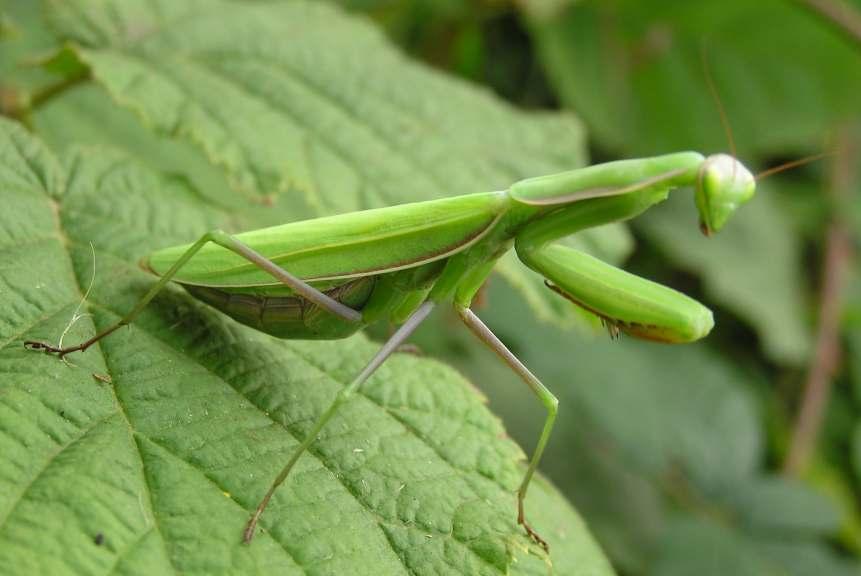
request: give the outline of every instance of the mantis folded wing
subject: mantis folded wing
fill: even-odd
[[[60,355],[83,350],[132,321],[170,280],[181,284],[193,295],[246,325],[285,339],[341,339],[374,322],[387,320],[402,325],[359,374],[342,390],[273,481],[247,525],[243,539],[249,543],[270,498],[336,411],[409,336],[438,304],[451,303],[467,327],[506,362],[542,401],[548,413],[539,441],[518,490],[518,521],[535,542],[548,546],[526,521],[523,500],[552,430],[559,401],[470,310],[471,303],[499,257],[514,246],[519,259],[546,279],[548,286],[567,299],[601,317],[615,335],[622,332],[638,337],[669,342],[689,342],[705,336],[713,326],[711,312],[699,303],[671,289],[624,272],[590,256],[553,242],[584,229],[634,217],[665,198],[671,188],[694,185],[701,228],[707,235],[719,230],[737,207],[751,198],[756,185],[749,171],[732,157],[721,155],[706,158],[694,151],[643,159],[614,162],[517,182],[506,191],[475,194],[303,221],[232,236],[222,231],[210,231],[192,244],[159,250],[146,259],[145,267],[160,278],[134,308],[116,324],[78,345],[60,348],[39,342],[26,342],[27,347]]]

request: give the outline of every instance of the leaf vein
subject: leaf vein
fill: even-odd
[[[80,429],[78,434],[70,438],[68,442],[59,445],[57,449],[49,455],[43,465],[37,472],[22,488],[17,498],[14,500],[4,516],[0,520],[0,528],[4,525],[13,514],[18,505],[22,503],[27,493],[30,489],[47,470],[54,461],[65,451],[84,439],[87,435],[100,425],[104,423],[114,416],[119,412],[112,412],[107,414],[103,417],[95,420],[85,427]]]

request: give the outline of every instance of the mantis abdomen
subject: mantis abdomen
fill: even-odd
[[[325,282],[326,286],[316,286],[328,297],[362,314],[362,322],[351,322],[332,314],[324,308],[288,290],[274,291],[270,288],[243,291],[190,284],[182,284],[190,294],[243,324],[282,339],[338,339],[348,337],[367,325],[384,318],[398,325],[423,302],[444,267],[445,261],[437,261],[413,268],[375,276],[366,276],[339,282]]]
[[[305,299],[295,295],[275,296],[239,293],[206,286],[185,285],[186,290],[195,297],[245,325],[283,339],[334,339],[348,337],[360,329],[364,324],[346,322]],[[358,311],[363,309],[371,295],[376,281],[375,277],[363,277],[322,292],[336,301]]]

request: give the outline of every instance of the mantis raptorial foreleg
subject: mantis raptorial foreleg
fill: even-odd
[[[531,389],[544,405],[547,411],[547,416],[539,440],[517,492],[518,504],[518,523],[522,525],[531,538],[547,550],[549,545],[530,527],[525,518],[524,511],[524,502],[529,484],[534,473],[537,468],[546,445],[550,437],[557,413],[558,407],[558,400],[494,334],[469,308],[456,304],[455,309],[464,323],[470,330],[474,334],[503,360]]]
[[[358,375],[346,386],[339,392],[329,407],[317,420],[311,430],[270,486],[248,523],[244,532],[243,539],[245,543],[249,543],[253,537],[257,522],[268,504],[275,491],[285,480],[300,457],[317,438],[319,433],[334,415],[343,402],[349,399],[370,376],[380,367],[391,354],[395,352],[427,317],[436,305],[434,301],[426,301],[414,312],[384,344],[378,352]]]
[[[63,348],[53,346],[43,342],[29,341],[24,344],[29,348],[57,354],[61,357],[72,352],[85,350],[95,343],[122,327],[131,323],[147,305],[200,249],[210,242],[220,245],[246,259],[270,274],[276,279],[293,290],[307,300],[348,321],[356,323],[361,321],[362,317],[360,313],[328,296],[282,268],[233,236],[216,229],[205,234],[188,248],[166,273],[162,276],[141,299],[132,310],[116,323],[87,340],[77,345]]]

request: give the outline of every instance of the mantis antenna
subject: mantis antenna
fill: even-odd
[[[809,164],[818,160],[836,155],[837,151],[828,151],[811,155],[795,160],[787,162],[760,172],[755,175],[755,180],[760,181],[766,178],[784,171]]]
[[[713,78],[708,62],[708,47],[704,41],[700,47],[700,57],[706,84],[711,97],[717,107],[721,125],[725,134],[732,158],[737,158],[737,149],[729,119]],[[762,171],[754,176],[757,182],[775,174],[811,163],[821,159],[835,155],[837,151],[828,151],[810,155],[799,159],[790,161]],[[732,169],[735,170],[735,164]]]
[[[706,83],[710,94],[717,108],[719,115],[721,124],[726,136],[731,155],[735,158],[737,157],[737,150],[732,131],[726,111],[715,84],[708,63],[707,50],[707,46],[704,41],[701,45],[700,56]]]

